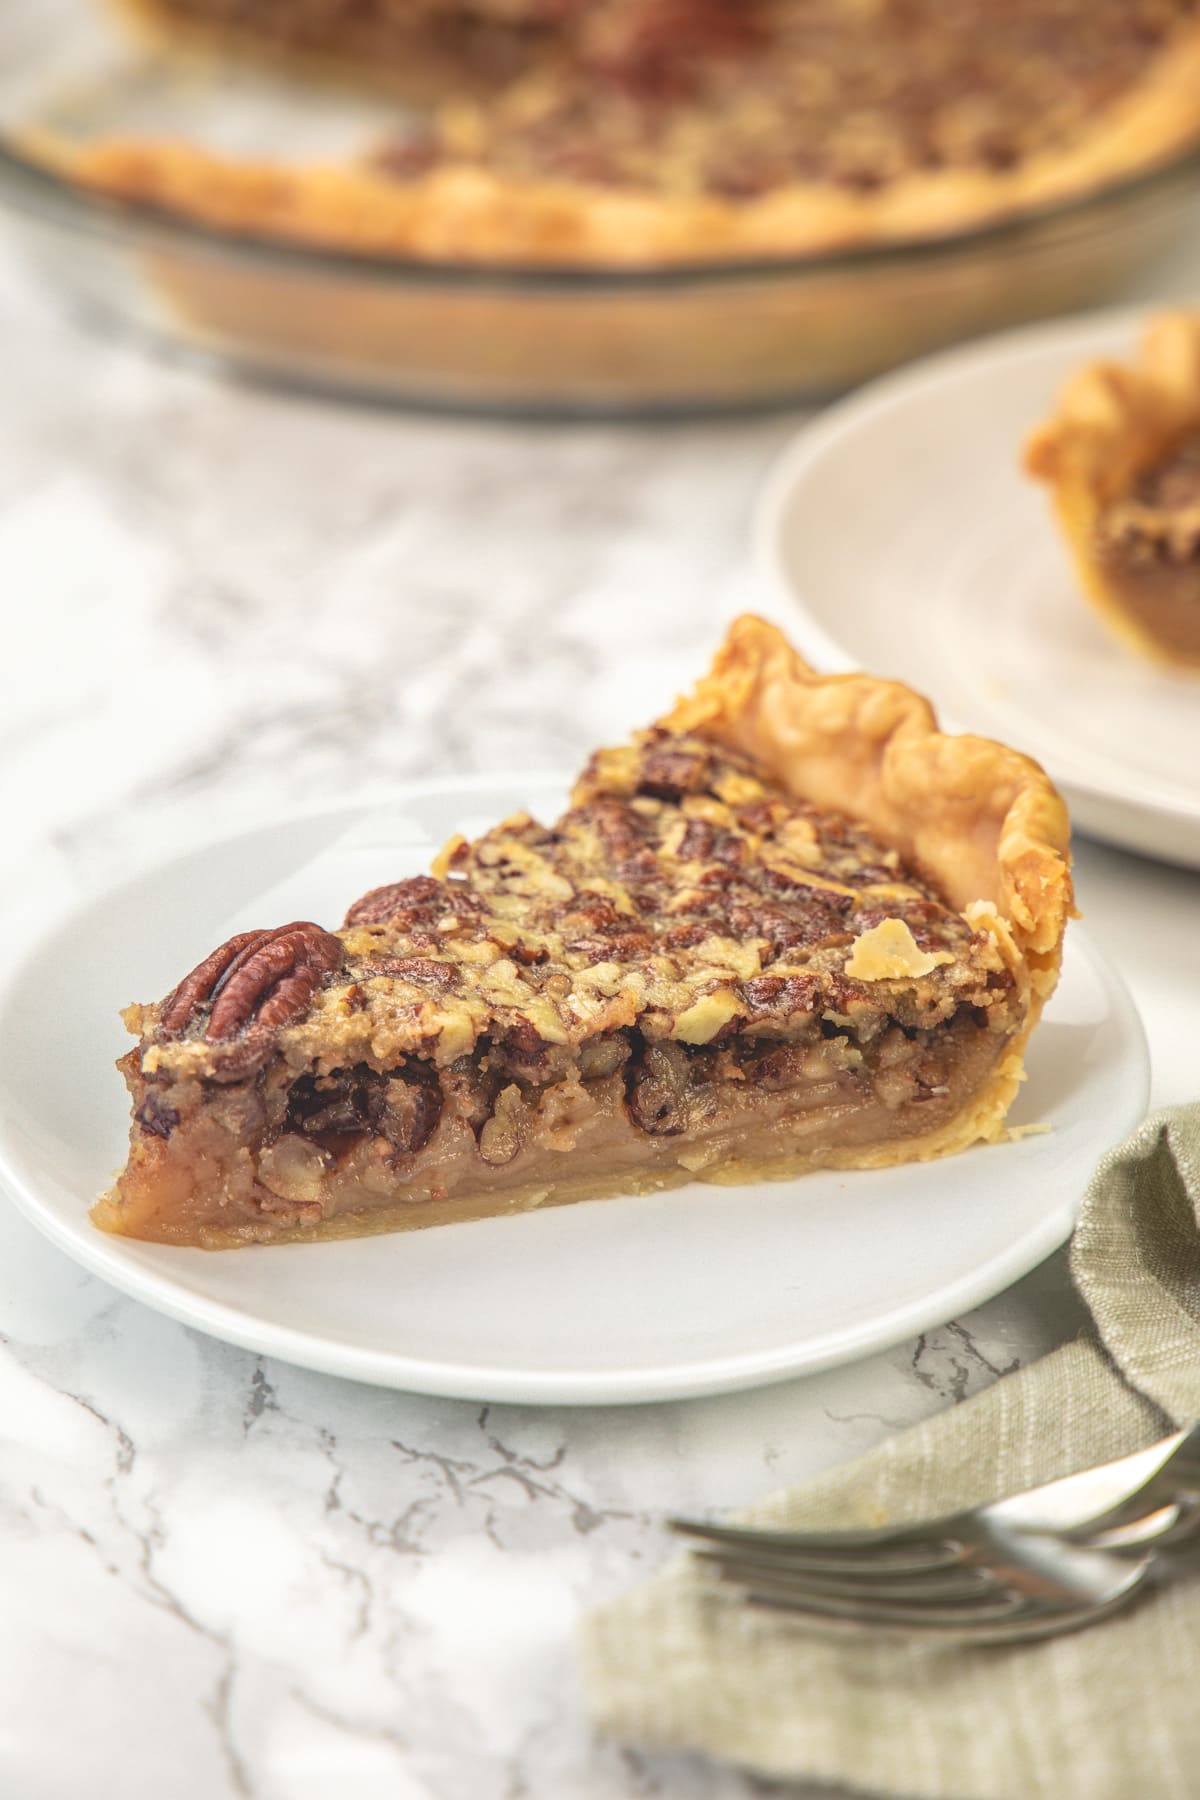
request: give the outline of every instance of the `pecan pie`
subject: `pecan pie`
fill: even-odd
[[[199,32],[229,46],[334,62],[404,87],[424,41],[450,69],[428,122],[370,150],[358,166],[300,167],[285,161],[241,162],[183,143],[129,138],[43,148],[75,178],[100,190],[235,230],[379,253],[440,259],[623,265],[804,254],[867,242],[940,236],[1086,192],[1159,163],[1200,138],[1200,0],[957,0],[671,0],[406,0],[389,6],[370,0],[136,0],[136,14],[185,39]]]
[[[1083,586],[1104,619],[1121,639],[1160,661],[1200,667],[1200,314],[1179,313],[1162,315],[1147,329],[1139,364],[1097,363],[1080,370],[1063,392],[1054,416],[1034,433],[1026,448],[1026,469],[1049,486]]]
[[[451,840],[428,875],[409,876],[357,900],[337,933],[307,921],[243,934],[222,945],[157,1005],[130,1007],[125,1019],[140,1042],[121,1062],[134,1101],[129,1163],[93,1217],[107,1231],[205,1247],[356,1235],[702,1180],[737,1181],[825,1167],[876,1167],[939,1155],[1002,1135],[1029,1033],[1056,978],[1070,895],[1065,808],[1043,772],[1024,757],[983,739],[940,736],[928,705],[906,688],[864,676],[816,676],[771,625],[739,619],[699,688],[629,746],[596,753],[576,785],[568,812],[550,825],[519,813],[472,842]]]

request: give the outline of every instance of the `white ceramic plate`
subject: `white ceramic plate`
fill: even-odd
[[[426,868],[433,849],[455,829],[472,833],[521,805],[552,817],[564,801],[558,782],[490,779],[408,789],[388,814],[345,811],[291,820],[205,847],[85,904],[25,959],[0,996],[0,1178],[26,1215],[70,1256],[129,1294],[212,1335],[306,1366],[398,1388],[463,1397],[547,1404],[646,1401],[739,1388],[836,1363],[902,1340],[991,1296],[1035,1265],[1067,1236],[1086,1179],[1100,1153],[1142,1117],[1149,1089],[1146,1043],[1126,991],[1081,931],[1072,929],[1062,985],[1037,1035],[1016,1119],[1049,1122],[1051,1132],[931,1165],[875,1173],[821,1174],[743,1189],[693,1185],[668,1194],[586,1203],[534,1214],[349,1242],[213,1253],[108,1238],[90,1227],[86,1209],[123,1159],[128,1109],[112,1060],[128,1046],[116,1010],[133,996],[157,996],[229,930],[295,916],[337,922],[347,901],[371,885]]]
[[[921,362],[872,386],[825,414],[784,453],[766,487],[755,530],[760,561],[793,612],[789,627],[801,647],[824,668],[860,667],[905,680],[929,696],[947,723],[1002,738],[1040,760],[1067,793],[1077,825],[1095,836],[1149,854],[1200,867],[1200,677],[1162,671],[1112,641],[1078,592],[1043,489],[1019,472],[1020,447],[1071,371],[1095,356],[1129,356],[1146,316],[1121,312],[1016,332]]]

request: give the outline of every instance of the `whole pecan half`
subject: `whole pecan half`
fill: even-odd
[[[346,927],[389,923],[394,920],[407,924],[434,918],[451,908],[443,884],[432,877],[419,875],[371,890],[349,908],[345,921]]]
[[[253,931],[233,937],[202,961],[167,998],[160,1017],[159,1033],[166,1038],[181,1037],[205,1006],[210,1009],[203,1035],[211,1043],[222,1044],[249,1033],[259,1036],[281,1029],[303,1013],[324,975],[339,966],[345,954],[340,940],[312,922],[295,922],[277,929]]]

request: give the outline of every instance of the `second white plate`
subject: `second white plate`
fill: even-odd
[[[112,1061],[128,1046],[116,1010],[133,997],[159,994],[229,930],[293,916],[337,923],[348,901],[372,885],[427,868],[432,852],[456,829],[471,834],[521,806],[555,817],[566,797],[559,782],[484,779],[409,788],[387,814],[346,811],[278,822],[257,833],[218,841],[84,904],[18,967],[0,998],[0,1179],[26,1215],[71,1257],[130,1295],[211,1335],[306,1366],[403,1389],[477,1399],[579,1404],[657,1400],[743,1387],[826,1366],[899,1342],[990,1297],[1033,1267],[1068,1235],[1087,1178],[1102,1151],[1136,1123],[1146,1107],[1149,1068],[1143,1033],[1124,988],[1085,936],[1072,927],[1061,985],[1035,1039],[1015,1121],[1048,1123],[1048,1133],[926,1165],[731,1188],[704,1186],[365,1240],[209,1253],[106,1237],[90,1226],[87,1209],[124,1157],[128,1102]]]
[[[1077,825],[1097,837],[1169,860],[1200,867],[1200,678],[1158,669],[1110,639],[1079,592],[1042,489],[1019,471],[1021,445],[1070,373],[1090,358],[1132,355],[1146,315],[1142,312],[1101,315],[1013,333],[924,361],[863,391],[818,419],[781,458],[765,491],[757,522],[757,548],[768,577],[788,602],[788,627],[806,652],[825,668],[862,667],[907,681],[932,699],[945,722],[1003,739],[1037,758],[1066,791]]]

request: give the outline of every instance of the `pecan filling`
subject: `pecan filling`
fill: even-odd
[[[956,1111],[994,1065],[1021,1022],[1022,1000],[999,943],[945,905],[922,876],[860,824],[789,798],[741,758],[704,740],[653,729],[629,747],[594,756],[565,815],[550,828],[521,813],[474,841],[447,845],[434,876],[412,876],[362,897],[336,935],[308,922],[239,936],[213,953],[157,1007],[130,1009],[142,1043],[123,1063],[135,1100],[134,1151],[116,1200],[101,1202],[98,1221],[135,1234],[214,1244],[315,1229],[400,1207],[428,1219],[467,1216],[481,1194],[545,1192],[571,1152],[571,1179],[587,1187],[657,1185],[712,1167],[766,1168],[932,1131]]]
[[[612,0],[580,12],[515,81],[482,99],[459,98],[444,105],[429,133],[384,147],[378,164],[402,180],[441,164],[482,166],[519,180],[557,179],[671,194],[709,194],[739,201],[800,182],[869,192],[913,174],[951,169],[1001,171],[1065,145],[1099,112],[1120,103],[1179,25],[1196,16],[1195,0],[1016,0],[965,0],[951,14],[926,0],[884,0],[869,10],[835,0]]]
[[[589,0],[430,0],[403,0],[399,5],[373,0],[206,0],[129,0],[138,10],[207,35],[218,33],[285,57],[314,58],[333,67],[362,73],[419,98],[446,84],[506,83],[528,65],[531,52],[543,43],[548,28],[559,25]]]
[[[1097,524],[1097,558],[1108,583],[1119,592],[1124,609],[1163,652],[1192,661],[1200,657],[1200,436],[1198,432],[1141,475],[1132,492],[1108,507]]]
[[[258,42],[266,49],[327,57],[404,88],[406,82],[439,102],[429,129],[405,130],[379,150],[375,166],[404,182],[440,166],[481,167],[518,180],[558,180],[667,194],[712,195],[740,202],[794,183],[820,183],[854,191],[872,191],[911,174],[952,169],[1000,172],[1069,144],[1097,115],[1122,103],[1178,29],[1196,18],[1198,0],[958,0],[952,8],[928,0],[681,0],[406,0],[403,6],[356,0],[136,0],[153,14]]]
[[[1110,554],[1132,565],[1157,564],[1200,565],[1200,432],[1196,433],[1139,477],[1132,493],[1111,506],[1100,527]]]

